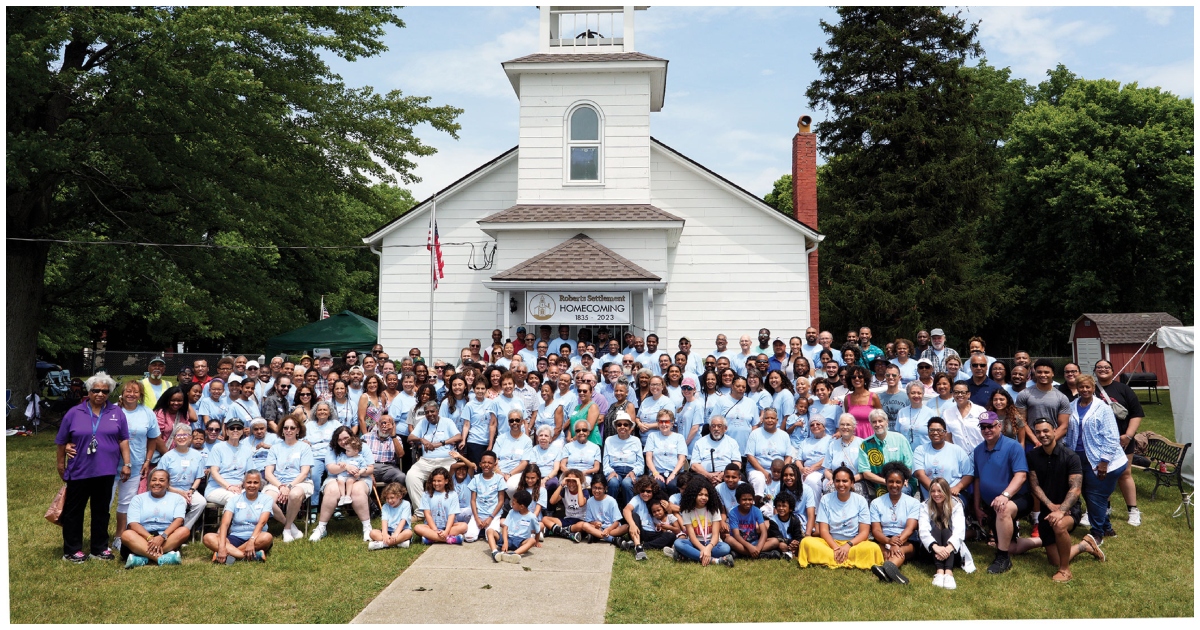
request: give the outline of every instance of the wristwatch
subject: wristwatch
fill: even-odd
[[[1004,491],[1003,493],[1002,491],[1002,496],[1006,498],[1007,499],[1011,499],[1011,495],[1008,491]]]

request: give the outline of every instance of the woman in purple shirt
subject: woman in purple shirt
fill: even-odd
[[[116,384],[105,372],[99,372],[85,382],[87,397],[81,404],[69,410],[64,416],[55,440],[57,447],[57,470],[67,486],[60,521],[63,532],[64,560],[79,564],[90,558],[109,560],[115,558],[108,546],[109,509],[112,499],[115,476],[123,482],[129,479],[132,471],[127,419],[119,406],[107,401]],[[83,528],[84,510],[90,500],[91,506],[90,555],[83,553]],[[73,446],[73,457],[68,461],[68,445]]]

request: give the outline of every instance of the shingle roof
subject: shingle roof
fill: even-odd
[[[1165,312],[1152,312],[1150,313],[1115,313],[1111,314],[1097,313],[1085,313],[1084,317],[1090,319],[1096,323],[1102,342],[1108,344],[1136,343],[1140,344],[1146,341],[1152,333],[1162,326],[1181,326],[1180,320]]]
[[[611,221],[680,221],[684,220],[649,204],[558,204],[538,205],[517,205],[479,220],[480,224],[489,223],[562,222]]]
[[[569,62],[607,62],[630,61],[666,61],[666,60],[637,52],[622,52],[620,53],[537,53],[510,60],[502,63],[546,63]]]
[[[497,281],[661,281],[659,277],[595,241],[584,234],[580,233],[568,240],[511,268],[492,277]]]

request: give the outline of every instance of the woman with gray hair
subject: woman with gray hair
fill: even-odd
[[[548,493],[552,493],[559,485],[558,474],[565,469],[561,469],[562,446],[553,440],[554,429],[547,425],[540,425],[536,431],[536,439],[529,462],[538,467],[543,481],[543,485]]]
[[[414,517],[420,515],[425,508],[429,495],[425,490],[425,482],[429,475],[439,467],[448,470],[455,462],[450,453],[453,448],[462,441],[463,437],[454,422],[448,418],[440,418],[440,407],[435,398],[425,402],[422,408],[424,415],[413,428],[407,439],[411,445],[421,446],[422,455],[407,472],[406,479],[408,495],[413,502]]]
[[[86,398],[64,415],[55,439],[58,474],[67,483],[60,521],[63,538],[64,560],[78,564],[92,558],[110,561],[115,557],[108,545],[109,511],[115,480],[126,481],[131,477],[132,469],[128,422],[121,408],[107,399],[117,383],[105,373],[100,372],[85,381]],[[90,555],[83,552],[83,524],[84,512],[90,500],[91,506]],[[68,460],[68,445],[73,446],[74,456]]]
[[[314,464],[311,474],[311,478],[317,491],[311,497],[312,504],[317,507],[320,502],[320,488],[325,476],[327,463],[332,463],[334,458],[329,447],[335,431],[343,426],[340,422],[336,421],[333,406],[327,401],[319,401],[314,404],[305,424],[305,440],[311,447],[314,460]]]
[[[169,473],[169,491],[181,495],[188,504],[182,525],[191,531],[200,518],[207,503],[206,497],[197,490],[203,481],[203,474],[205,470],[205,460],[192,449],[191,434],[192,430],[186,422],[174,425],[170,439],[170,450],[160,458],[156,468]]]

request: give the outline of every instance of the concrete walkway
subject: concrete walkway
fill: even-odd
[[[541,548],[535,548],[523,558],[521,564],[493,563],[484,541],[459,546],[435,545],[428,549],[354,618],[351,623],[395,624],[400,623],[529,623],[528,612],[543,607],[548,593],[569,594],[571,605],[555,608],[555,623],[604,624],[615,547],[607,544],[577,544],[563,539],[547,538]]]

